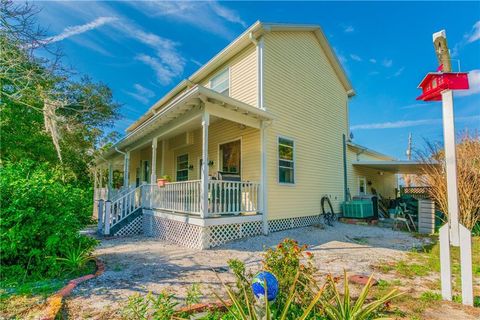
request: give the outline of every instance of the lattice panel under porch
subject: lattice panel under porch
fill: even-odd
[[[146,235],[155,237],[185,246],[190,248],[201,249],[203,248],[202,227],[182,222],[150,215],[145,215],[145,220],[150,219],[151,221],[145,223],[146,229]]]
[[[139,216],[133,220],[115,233],[114,236],[129,236],[142,234],[143,230],[143,217]]]
[[[284,230],[312,225],[316,223],[320,223],[320,218],[317,214],[313,216],[299,217],[282,219],[272,220],[268,221],[269,228],[269,232],[274,232]]]
[[[234,224],[230,224],[213,226],[208,227],[204,229],[206,243],[209,248],[215,247],[237,239],[254,236],[262,234],[262,221],[257,221],[255,222],[250,222]]]

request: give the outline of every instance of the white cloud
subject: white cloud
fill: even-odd
[[[355,31],[354,27],[350,25],[344,27],[344,32],[346,33],[350,33]]]
[[[469,85],[470,89],[466,90],[461,90],[455,91],[455,96],[468,96],[478,94],[480,93],[480,69],[475,69],[477,70],[473,70],[468,73]]]
[[[351,130],[362,130],[383,129],[391,129],[411,127],[415,126],[430,125],[435,125],[443,123],[441,118],[437,118],[435,119],[408,120],[402,121],[390,122],[376,123],[355,125],[351,126]],[[480,120],[480,115],[476,115],[472,116],[459,117],[455,118],[456,121],[467,122]]]
[[[106,24],[111,23],[118,19],[115,17],[100,17],[88,23],[82,25],[70,26],[65,28],[62,33],[45,39],[45,42],[49,42],[51,43],[61,41],[65,39],[97,28]]]
[[[135,99],[144,104],[148,104],[150,99],[154,97],[155,93],[151,90],[142,86],[143,85],[141,85],[137,83],[133,86],[135,90],[134,92],[126,92],[127,94],[131,96]]]
[[[350,54],[351,59],[357,61],[362,61],[362,58],[359,56],[355,54]]]
[[[135,57],[135,59],[142,62],[153,69],[155,71],[158,82],[163,85],[167,85],[171,83],[172,79],[180,75],[168,65],[166,64],[160,59],[156,57],[145,54],[140,54]]]
[[[455,58],[458,57],[460,50],[464,48],[467,44],[480,40],[480,20],[474,24],[469,32],[465,33],[461,41],[457,42],[450,51],[451,57]]]
[[[215,1],[199,2],[201,1],[135,1],[127,3],[150,17],[165,17],[170,18],[176,23],[180,22],[189,24],[195,27],[221,36],[227,39],[230,39],[237,33],[230,30],[230,24],[237,24],[245,28],[247,25],[238,14],[234,11]]]
[[[480,20],[476,22],[472,28],[472,29],[471,33],[467,35],[467,42],[470,43],[476,41],[480,39]]]
[[[219,4],[219,3],[215,1],[211,1],[209,2],[208,2],[215,13],[219,16],[232,23],[236,23],[239,24],[245,28],[247,27],[247,25],[236,12],[226,7]]]
[[[146,32],[131,23],[125,22],[118,25],[119,29],[122,29],[126,35],[150,47],[155,50],[155,55],[147,54],[138,54],[135,58],[152,68],[155,72],[159,83],[163,85],[167,85],[171,83],[173,79],[183,74],[186,61],[177,49],[180,44],[169,39],[161,37],[155,34]]]
[[[200,62],[199,61],[194,59],[190,59],[190,61],[200,67],[202,67],[204,64]]]
[[[399,77],[403,72],[405,69],[405,67],[402,67],[399,69],[390,77],[389,78],[395,77]]]
[[[373,64],[377,63],[377,60],[372,58],[368,60],[370,61],[369,62],[373,63]]]
[[[382,62],[382,64],[383,66],[388,68],[392,66],[393,65],[393,61],[390,59],[384,59]]]

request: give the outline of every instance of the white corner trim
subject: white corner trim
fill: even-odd
[[[257,54],[257,86],[258,90],[257,95],[257,105],[260,109],[265,110],[264,99],[264,38],[263,36],[258,40],[256,48]]]

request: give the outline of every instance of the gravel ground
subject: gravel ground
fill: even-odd
[[[120,238],[103,240],[95,253],[106,263],[106,270],[103,275],[79,285],[67,302],[68,311],[77,319],[94,318],[112,319],[120,304],[124,303],[129,295],[137,292],[142,293],[152,292],[158,293],[165,289],[171,289],[179,299],[184,298],[187,289],[194,283],[200,283],[203,292],[207,294],[211,291],[209,287],[219,288],[220,284],[212,269],[216,270],[217,274],[226,281],[233,280],[227,270],[227,259],[237,258],[245,262],[249,268],[258,269],[264,247],[273,247],[285,238],[291,238],[308,245],[310,250],[315,255],[314,261],[321,273],[342,274],[344,269],[351,273],[369,274],[373,271],[371,266],[382,261],[391,261],[403,258],[405,253],[412,248],[421,246],[423,240],[414,238],[410,234],[377,227],[361,226],[337,223],[334,227],[322,229],[315,227],[300,228],[273,233],[267,237],[261,236],[236,241],[215,249],[201,251],[186,248],[151,238],[141,237]]]

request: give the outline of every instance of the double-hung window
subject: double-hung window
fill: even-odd
[[[188,179],[189,163],[188,154],[182,154],[184,155],[179,155],[177,158],[177,162],[176,167],[177,165],[176,172],[176,181],[187,181]]]
[[[295,156],[294,154],[295,150],[294,145],[294,141],[286,138],[278,137],[278,169],[279,183],[286,184],[295,184]]]
[[[227,96],[229,96],[229,70],[228,68],[218,74],[210,80],[210,89],[211,89]]]

